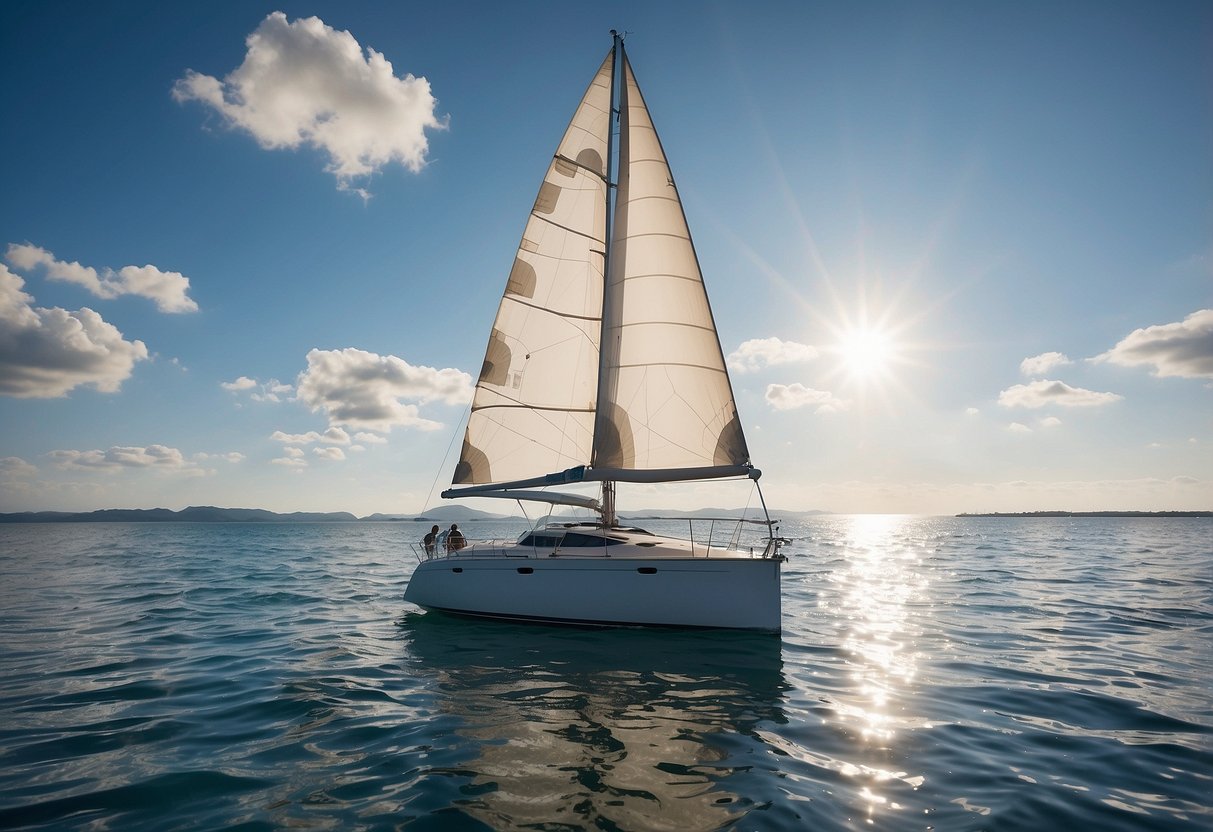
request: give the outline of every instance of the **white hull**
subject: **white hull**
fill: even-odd
[[[722,555],[690,558],[576,557],[516,557],[461,555],[424,561],[416,568],[405,594],[405,600],[424,608],[485,617],[560,623],[730,628],[776,632],[780,630],[780,559]]]

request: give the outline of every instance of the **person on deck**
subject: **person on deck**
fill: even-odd
[[[459,530],[457,524],[453,523],[447,536],[446,543],[447,552],[453,552],[464,548],[467,544],[466,538]]]
[[[426,554],[433,554],[435,550],[439,529],[439,525],[434,525],[429,533],[426,534],[423,539],[423,546]]]

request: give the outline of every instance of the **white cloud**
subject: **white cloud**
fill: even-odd
[[[32,477],[37,475],[38,471],[37,467],[27,462],[23,459],[19,457],[6,457],[0,459],[0,479],[14,479],[20,477]]]
[[[1037,408],[1052,404],[1068,407],[1082,407],[1101,406],[1121,400],[1122,396],[1113,393],[1097,392],[1071,386],[1059,381],[1047,380],[1037,380],[1024,385],[1015,385],[1000,392],[998,402],[1002,407],[1014,407]]]
[[[73,283],[82,286],[95,296],[104,299],[112,299],[122,295],[135,295],[153,300],[160,311],[172,313],[193,312],[199,310],[196,302],[187,296],[191,281],[179,272],[164,272],[152,265],[123,267],[116,272],[107,268],[99,273],[95,268],[83,266],[77,262],[58,261],[52,253],[42,248],[28,244],[10,244],[5,256],[9,263],[20,270],[27,271],[43,266],[49,279]]]
[[[238,393],[246,391],[254,391],[248,395],[253,401],[278,403],[284,397],[288,397],[295,391],[291,385],[282,383],[273,377],[264,383],[243,375],[231,382],[221,382],[220,386],[229,392]]]
[[[421,417],[417,405],[404,403],[400,399],[411,399],[423,404],[435,401],[463,405],[471,400],[472,380],[467,373],[451,368],[416,367],[395,356],[383,356],[352,348],[330,351],[314,349],[307,354],[308,368],[298,377],[297,398],[310,406],[313,411],[324,411],[331,423],[386,433],[395,425],[431,431],[440,428],[440,423]]]
[[[277,441],[288,444],[302,444],[323,443],[347,445],[351,442],[349,434],[341,428],[333,426],[326,430],[323,434],[313,431],[302,434],[287,434],[281,431],[276,431],[270,436],[271,440]]]
[[[291,456],[275,458],[270,460],[271,464],[282,466],[297,471],[308,466],[307,461],[303,458]],[[287,449],[288,451],[294,449]]]
[[[221,382],[220,386],[226,390],[234,392],[246,390],[254,388],[258,386],[257,382],[253,379],[245,376],[242,376],[231,382]]]
[[[733,352],[728,355],[726,360],[729,367],[739,373],[757,371],[768,366],[811,361],[819,355],[819,351],[811,346],[789,341],[784,341],[776,337],[761,339],[746,340]]]
[[[201,452],[194,454],[194,459],[199,461],[216,460],[225,461],[231,463],[237,463],[241,462],[245,459],[245,455],[239,452],[232,452],[212,454],[210,453]]]
[[[975,407],[967,407],[964,412],[966,416],[976,416],[980,414],[980,410]]]
[[[1033,432],[1031,428],[1019,422],[1013,422],[1008,425],[1008,430],[1014,433],[1031,433]]]
[[[1091,360],[1099,362],[1104,361],[1123,366],[1152,366],[1154,376],[1163,377],[1213,378],[1213,309],[1203,309],[1188,315],[1183,321],[1137,329],[1124,338],[1110,350]]]
[[[1022,374],[1030,377],[1043,375],[1056,367],[1073,363],[1068,357],[1059,352],[1047,352],[1036,356],[1025,358],[1020,365],[1020,370]]]
[[[836,397],[831,392],[814,390],[796,382],[790,385],[774,384],[768,385],[765,396],[769,405],[776,410],[790,410],[805,407],[816,407],[815,413],[830,413],[847,409],[849,403]]]
[[[318,447],[311,449],[315,455],[332,460],[343,460],[347,458],[341,448],[329,446],[331,447]]]
[[[305,452],[301,448],[293,447],[287,447],[283,449],[284,457],[291,459],[301,459],[305,456]]]
[[[387,438],[375,433],[363,432],[358,432],[354,435],[354,439],[360,442],[371,444],[383,444],[388,442]]]
[[[428,149],[426,129],[444,129],[446,122],[435,114],[437,104],[427,79],[407,74],[396,78],[392,64],[378,51],[362,47],[348,31],[337,31],[315,16],[290,22],[282,12],[272,12],[246,40],[247,52],[241,65],[221,80],[192,70],[175,83],[172,94],[177,101],[199,100],[222,115],[232,126],[249,132],[264,149],[296,148],[305,144],[323,150],[329,157],[328,171],[337,177],[340,187],[366,195],[365,190],[351,187],[350,179],[370,175],[394,161],[415,172],[424,166]]]
[[[1054,416],[1049,416],[1039,420],[1039,426],[1045,428],[1051,428],[1058,427],[1062,424],[1062,420]]]
[[[59,308],[37,308],[32,306],[33,298],[22,290],[24,281],[0,263],[0,394],[21,398],[50,398],[63,396],[77,386],[91,385],[101,392],[116,392],[131,373],[135,363],[149,358],[143,341],[126,341],[119,330],[88,307],[72,312]]]
[[[77,468],[115,470],[126,468],[143,469],[179,470],[188,468],[193,465],[186,460],[180,450],[161,445],[151,445],[146,447],[115,446],[105,451],[97,450],[80,451],[76,450],[55,450],[46,454],[61,468]]]

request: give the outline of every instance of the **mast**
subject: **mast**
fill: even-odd
[[[602,359],[606,342],[608,317],[605,312],[609,296],[608,288],[611,265],[614,222],[614,208],[618,171],[618,161],[616,157],[615,130],[608,128],[607,142],[606,233],[604,252],[603,309],[600,340],[600,361],[597,394],[597,404],[607,401],[607,376],[602,370]],[[621,59],[623,55],[623,36],[616,30],[612,29],[613,45],[612,49],[614,57],[611,77],[610,108],[613,119],[622,119],[620,92],[622,74]],[[615,481],[604,480],[602,484],[601,505],[600,511],[602,523],[605,528],[613,527],[617,520],[615,509]]]

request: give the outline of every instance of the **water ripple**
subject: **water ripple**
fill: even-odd
[[[1022,828],[1197,829],[1213,826],[1213,707],[1206,682],[1213,674],[1213,588],[1208,545],[1213,525],[1203,520],[826,517],[783,527],[794,539],[786,566],[783,639],[744,634],[525,627],[420,614],[402,603],[413,524],[0,525],[0,828],[188,829],[239,828],[580,829]]]

